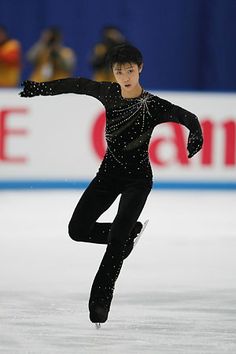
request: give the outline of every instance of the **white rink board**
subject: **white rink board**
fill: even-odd
[[[105,146],[102,124],[95,129],[104,110],[102,104],[94,98],[82,95],[67,94],[50,97],[37,97],[29,99],[23,99],[18,96],[18,90],[0,90],[0,181],[27,181],[31,180],[62,181],[66,182],[70,180],[83,181],[89,181],[95,174],[101,161],[97,151],[103,151]],[[162,124],[155,129],[150,146],[150,154],[154,177],[157,181],[182,182],[236,182],[236,104],[236,94],[176,93],[158,92],[159,96],[195,113],[199,118],[203,126],[205,141],[204,150],[189,161],[185,156],[178,158],[179,152],[175,132],[172,126],[168,124]],[[181,127],[186,141],[189,130],[185,128]]]

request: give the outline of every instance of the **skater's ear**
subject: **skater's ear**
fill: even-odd
[[[139,73],[141,73],[143,69],[143,63],[139,65]]]

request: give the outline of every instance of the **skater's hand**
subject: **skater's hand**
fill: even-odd
[[[25,81],[23,81],[21,85],[23,87],[23,91],[22,91],[18,94],[22,97],[28,97],[39,96],[41,94],[42,86],[41,88],[41,83],[33,81],[27,80]]]
[[[203,137],[201,132],[197,132],[193,133],[190,132],[188,139],[187,149],[189,153],[188,156],[188,158],[190,158],[194,156],[199,150],[201,150],[203,143]]]

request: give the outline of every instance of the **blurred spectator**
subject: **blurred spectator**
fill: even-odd
[[[10,38],[8,34],[7,30],[4,26],[0,25],[0,87],[15,87],[19,84],[21,72],[21,46],[19,42],[15,39]]]
[[[126,42],[125,36],[121,32],[117,27],[111,26],[105,26],[102,30],[102,35],[101,42],[97,43],[93,49],[91,58],[90,62],[93,69],[93,79],[96,81],[115,81],[113,74],[109,66],[106,62],[106,56],[110,49],[116,45]]]
[[[75,68],[76,58],[74,51],[70,48],[62,46],[62,37],[61,33],[59,29],[55,27],[51,27],[43,31],[40,38],[30,49],[27,54],[27,58],[33,66],[33,71],[30,78],[31,80],[40,82],[54,80],[62,78],[71,77]]]

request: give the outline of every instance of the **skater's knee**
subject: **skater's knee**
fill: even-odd
[[[72,223],[70,222],[68,226],[68,233],[71,239],[75,241],[78,241],[78,236],[76,232],[75,233],[75,229]]]
[[[76,224],[72,221],[71,220],[68,226],[68,233],[71,239],[78,242],[81,241],[83,241],[84,237],[84,232],[81,227],[77,224]]]

